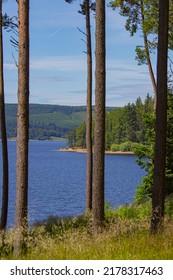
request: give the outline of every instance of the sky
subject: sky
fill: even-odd
[[[30,103],[66,105],[86,105],[86,71],[87,67],[86,62],[86,50],[85,37],[78,29],[85,31],[85,17],[78,13],[80,0],[76,0],[73,4],[66,3],[65,0],[30,0]],[[119,15],[118,11],[113,11],[110,7],[106,7],[106,105],[115,107],[119,106],[123,106],[136,101],[139,96],[144,100],[148,93],[152,95],[153,91],[146,64],[140,67],[135,59],[135,47],[142,44],[142,39],[140,33],[133,37],[124,29],[125,18]],[[5,98],[5,103],[17,103],[17,70],[14,57],[17,59],[17,52],[12,46],[10,42],[10,33],[5,31],[3,32],[4,45],[4,76]],[[17,16],[17,5],[15,0],[6,0],[3,4],[3,13],[7,13],[10,16]],[[95,24],[94,17],[92,14],[91,19],[91,25],[93,49],[93,79],[94,81],[95,63],[95,48],[94,44],[95,36]],[[93,82],[93,105],[94,101],[95,84]]]

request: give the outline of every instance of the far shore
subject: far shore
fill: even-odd
[[[80,148],[70,148],[66,147],[68,148],[60,148],[59,151],[68,152],[73,152],[82,153],[86,153],[86,149]],[[128,151],[114,151],[116,152],[112,151],[105,151],[105,154],[118,155],[134,155],[134,152]]]

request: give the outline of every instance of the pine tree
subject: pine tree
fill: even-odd
[[[94,139],[94,169],[93,192],[93,208],[92,206],[93,212],[93,227],[95,231],[101,226],[104,219],[104,165],[105,143],[105,84],[106,80],[105,67],[105,22],[105,1],[96,0],[96,69],[95,76],[96,80],[95,99],[95,116]]]
[[[153,232],[157,232],[161,227],[163,222],[164,212],[165,183],[166,156],[166,145],[167,123],[167,68],[168,46],[168,31],[169,9],[169,0],[159,0],[159,18],[158,41],[158,47],[157,70],[157,91],[156,114],[156,134],[155,143],[154,166],[154,180],[152,196],[152,207],[151,230]]]
[[[7,140],[6,129],[5,110],[4,89],[4,83],[3,62],[3,46],[2,21],[2,0],[0,0],[0,125],[1,129],[2,147],[2,162],[3,170],[2,195],[2,203],[1,214],[0,229],[5,229],[7,224],[8,204],[8,153]]]
[[[14,254],[18,255],[23,252],[21,251],[26,249],[27,226],[28,202],[28,147],[29,115],[29,0],[18,0],[19,28],[19,50],[18,73],[18,101],[17,124],[17,148],[16,171],[16,197],[15,220],[15,233],[16,233],[14,241]]]

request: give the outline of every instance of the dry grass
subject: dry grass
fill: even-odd
[[[134,209],[129,211],[120,209],[119,212],[115,212],[110,216],[110,209],[108,213],[109,218],[101,232],[97,234],[92,234],[91,220],[91,216],[83,216],[76,218],[62,221],[54,219],[51,219],[39,225],[30,228],[28,238],[28,251],[27,255],[22,256],[22,259],[41,260],[116,260],[138,260],[173,259],[173,222],[172,218],[167,216],[165,220],[165,227],[164,231],[152,236],[149,229],[150,225],[150,220],[148,216],[142,218],[138,217],[134,218]],[[2,238],[1,241],[1,259],[13,259],[12,250],[13,236],[13,232],[9,231],[4,238],[4,246],[2,246]]]

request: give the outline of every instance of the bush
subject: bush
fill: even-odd
[[[120,151],[131,151],[132,142],[131,141],[127,141],[123,143],[121,144],[120,145]]]
[[[132,150],[135,154],[135,152],[138,148],[140,144],[135,142],[132,142],[131,145],[131,152]]]
[[[119,144],[112,144],[110,148],[111,151],[131,151],[135,152],[139,145],[138,143],[129,141],[126,141],[126,142]]]
[[[112,144],[110,148],[110,150],[114,152],[115,151],[120,151],[120,145],[118,144]]]

